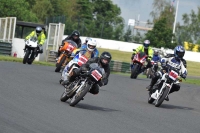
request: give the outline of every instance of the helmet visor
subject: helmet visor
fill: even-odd
[[[106,59],[102,59],[102,61],[104,64],[108,64],[109,61]]]
[[[149,44],[144,43],[144,45],[143,43],[144,47],[148,48],[149,46]]]
[[[95,49],[95,46],[87,44],[89,45],[87,46],[91,49]]]
[[[179,58],[182,58],[184,56],[184,52],[178,52],[177,50],[177,54]]]

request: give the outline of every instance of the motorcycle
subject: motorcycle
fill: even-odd
[[[156,61],[151,61],[152,67],[147,69],[147,70],[146,74],[147,78],[152,78],[152,76],[156,71],[157,73],[158,67],[158,62]]]
[[[36,37],[33,37],[29,39],[25,42],[26,48],[24,51],[23,65],[24,64],[29,63],[27,64],[32,64],[32,63],[37,56],[37,55],[39,51],[37,46],[38,46],[37,42],[38,42]]]
[[[64,81],[68,79],[66,79],[67,76],[72,74],[72,72],[74,69],[78,69],[80,67],[88,61],[88,58],[84,55],[82,55],[82,52],[80,52],[74,56],[72,55],[70,56],[74,58],[67,64],[67,65],[64,69],[61,74],[61,79],[59,80],[60,84]]]
[[[89,92],[93,85],[100,81],[103,76],[105,73],[104,69],[100,67],[97,63],[91,63],[89,67],[89,71],[85,71],[83,72],[78,76],[76,78],[74,81],[75,82],[70,83],[61,96],[60,100],[63,102],[67,101],[70,97],[71,100],[69,104],[70,106],[74,106],[80,102],[87,93],[88,92]]]
[[[71,59],[71,53],[77,48],[77,44],[73,41],[71,40],[67,40],[63,43],[65,43],[63,47],[60,48],[60,52],[61,50],[62,52],[58,59],[56,63],[56,67],[55,72],[60,72],[60,70],[65,68],[66,64],[70,63],[68,62],[71,61],[72,57]]]
[[[140,52],[138,53],[134,56],[134,57],[132,61],[133,64],[131,66],[131,74],[130,78],[136,79],[138,75],[142,72],[141,70],[143,69],[141,68],[145,66],[146,59],[150,56],[146,55],[144,52]]]
[[[164,73],[161,79],[160,78],[154,86],[153,86],[152,90],[149,91],[149,94],[148,103],[151,104],[155,101],[155,106],[158,107],[162,104],[166,97],[168,97],[170,91],[174,83],[175,84],[180,84],[181,81],[182,83],[182,79],[179,75],[179,71],[177,69],[173,69],[168,72],[169,73]]]

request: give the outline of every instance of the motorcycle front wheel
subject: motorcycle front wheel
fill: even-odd
[[[31,51],[27,50],[23,59],[23,65],[24,63],[25,65],[28,60],[30,52]]]
[[[131,69],[131,74],[130,78],[135,79],[137,78],[137,75],[138,71],[137,73],[139,65],[137,64],[136,63],[133,69]]]
[[[76,92],[76,93],[72,98],[69,104],[70,106],[74,106],[81,100],[82,100],[85,95],[86,95],[90,88],[90,85],[86,84],[85,84],[82,89],[78,92]]]
[[[167,87],[163,88],[163,91],[160,97],[156,100],[155,107],[159,107],[163,102],[168,94],[170,88],[166,86]]]

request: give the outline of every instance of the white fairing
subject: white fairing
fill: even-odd
[[[24,43],[29,47],[36,48],[37,46],[37,41],[33,41],[30,39],[29,39]]]
[[[61,78],[62,79],[64,80],[68,80],[68,70],[71,66],[72,64],[76,63],[78,63],[73,60],[71,60],[65,67],[62,73]]]
[[[183,64],[183,63],[184,62],[180,61],[182,63],[178,64],[176,63],[171,60],[175,57],[170,57],[172,58],[163,58],[162,57],[161,62],[165,62],[166,63],[167,61],[167,65],[168,65],[174,68],[179,69],[179,73],[182,74],[188,75],[187,74],[187,70]]]

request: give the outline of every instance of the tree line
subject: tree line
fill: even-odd
[[[80,31],[82,36],[87,36],[108,39],[130,42],[137,42],[142,43],[145,39],[149,39],[153,47],[163,47],[172,48],[178,44],[183,44],[184,41],[187,41],[191,43],[196,43],[200,44],[199,32],[200,30],[200,8],[199,6],[198,11],[196,14],[193,9],[190,14],[185,14],[182,16],[183,24],[177,23],[176,30],[176,34],[172,34],[175,12],[174,7],[171,7],[171,3],[166,0],[154,0],[153,5],[153,9],[150,15],[152,18],[152,23],[149,19],[148,22],[153,24],[153,30],[149,31],[143,35],[138,31],[134,36],[130,27],[126,30],[123,29],[126,27],[124,19],[120,15],[122,10],[110,0],[1,0],[0,9],[0,17],[17,17],[17,20],[23,21],[34,22],[44,24],[47,22],[47,18],[61,16],[65,16],[64,22],[65,24],[65,34],[69,34],[76,29]]]

